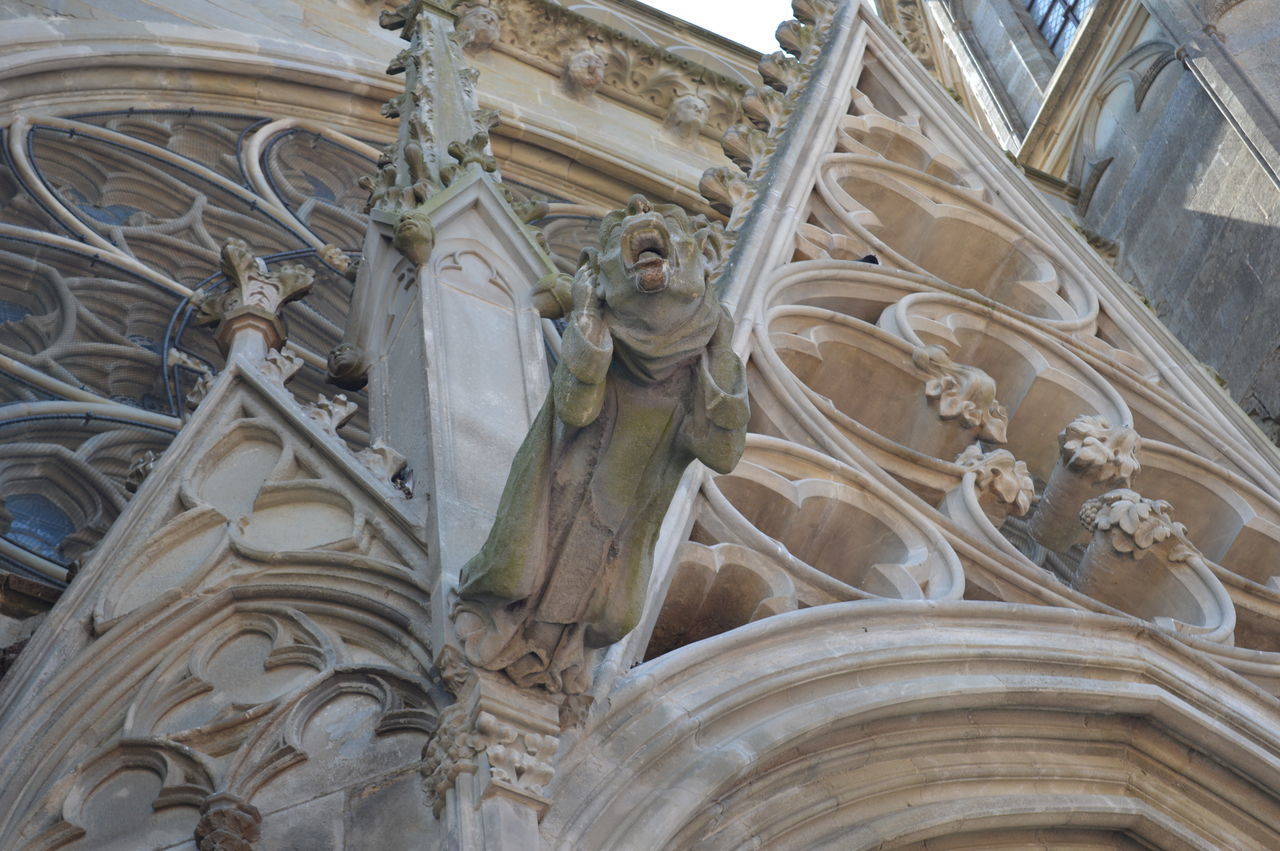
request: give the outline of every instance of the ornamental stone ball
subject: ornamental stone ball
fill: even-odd
[[[453,619],[466,658],[480,668],[505,671],[518,685],[580,695],[588,685],[588,652],[618,641],[638,624],[644,602],[658,530],[686,466],[696,458],[717,472],[731,471],[743,451],[748,411],[745,369],[731,347],[732,323],[711,280],[723,247],[720,232],[702,217],[691,217],[674,205],[654,205],[639,194],[600,223],[600,248],[585,250],[575,277],[546,280],[539,287],[569,290],[541,300],[543,315],[557,318],[569,304],[560,357],[547,398],[513,462],[492,530],[481,551],[463,567]]]

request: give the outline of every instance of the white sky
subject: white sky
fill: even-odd
[[[769,53],[779,49],[773,33],[782,21],[792,18],[790,0],[640,0],[647,4],[764,53]]]

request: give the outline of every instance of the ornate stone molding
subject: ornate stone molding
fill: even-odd
[[[704,172],[698,190],[715,208],[729,217],[728,229],[732,232],[742,225],[766,177],[770,162],[786,126],[786,121],[800,101],[827,34],[835,5],[825,0],[802,0],[792,4],[796,19],[785,21],[778,27],[777,38],[783,50],[763,56],[757,64],[766,86],[743,91],[739,104],[748,121],[728,127],[721,142],[726,154],[744,175],[735,175],[733,168],[713,167]]]
[[[722,133],[736,118],[738,98],[746,87],[736,80],[706,68],[691,65],[688,60],[636,39],[547,0],[502,0],[492,5],[503,16],[502,39],[492,47],[558,76],[563,73],[570,55],[583,50],[585,45],[604,61],[603,78],[596,91],[658,116],[666,116],[679,98],[695,93],[707,106],[706,128]]]
[[[1008,415],[1004,407],[996,398],[996,386],[994,380],[982,370],[971,366],[955,363],[941,345],[916,348],[912,355],[912,363],[926,375],[924,390],[927,399],[937,404],[939,417],[945,420],[958,420],[964,428],[976,429],[982,439],[999,443],[1006,442]]]

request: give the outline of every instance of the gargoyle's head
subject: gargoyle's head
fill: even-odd
[[[614,211],[606,216],[600,226],[600,245],[598,257],[599,282],[607,302],[617,310],[636,300],[659,297],[664,302],[691,302],[700,300],[705,292],[711,270],[719,258],[719,243],[711,237],[710,227],[702,217],[691,218],[678,206],[663,204],[653,204],[641,195],[634,195],[625,209]]]

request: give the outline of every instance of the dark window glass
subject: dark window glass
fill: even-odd
[[[1095,0],[1027,0],[1027,9],[1036,25],[1045,38],[1055,55],[1062,56],[1070,45],[1086,12],[1094,5]]]
[[[67,536],[75,531],[75,525],[64,511],[43,495],[30,493],[7,496],[3,504],[13,519],[4,537],[56,563],[66,563],[58,551],[58,547]]]

